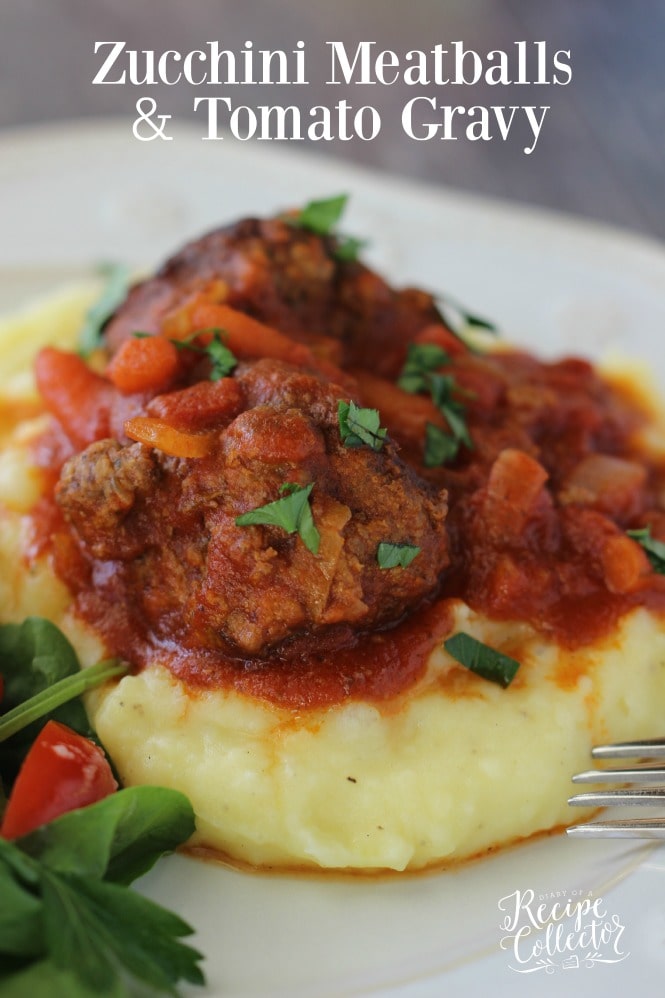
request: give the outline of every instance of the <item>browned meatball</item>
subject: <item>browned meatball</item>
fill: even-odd
[[[207,457],[195,460],[173,459],[140,446],[103,441],[70,460],[63,471],[57,499],[88,556],[116,561],[128,595],[141,608],[156,636],[167,635],[175,619],[189,646],[218,647],[243,656],[256,656],[287,640],[337,628],[367,629],[393,623],[436,589],[440,575],[447,565],[446,495],[421,481],[399,458],[389,439],[376,451],[367,446],[346,447],[341,439],[338,420],[338,400],[347,397],[340,388],[280,362],[264,360],[240,367],[235,378],[245,399],[245,410],[220,428],[214,449]],[[320,539],[317,552],[308,549],[301,536],[276,525],[237,525],[238,516],[280,499],[280,488],[286,484],[311,485],[310,508]],[[381,542],[413,545],[421,550],[407,567],[380,568],[376,553]]]
[[[165,316],[198,294],[209,294],[214,301],[223,301],[304,342],[320,344],[321,338],[330,338],[336,348],[331,358],[342,366],[365,366],[382,375],[394,376],[403,364],[407,344],[424,325],[442,322],[430,294],[412,288],[397,292],[375,273],[358,262],[337,259],[335,238],[321,237],[278,218],[265,220],[245,219],[229,227],[216,230],[191,243],[164,264],[155,276],[135,286],[106,328],[106,340],[112,350],[135,331],[157,332]]]

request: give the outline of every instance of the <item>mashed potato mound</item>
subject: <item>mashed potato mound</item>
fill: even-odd
[[[573,820],[566,802],[572,773],[587,766],[592,744],[649,735],[660,729],[665,712],[665,631],[661,617],[640,607],[625,615],[614,634],[571,652],[518,621],[492,621],[474,613],[459,599],[449,601],[455,627],[519,658],[522,668],[507,690],[468,672],[439,648],[432,653],[425,674],[408,690],[385,702],[355,701],[296,711],[230,690],[190,688],[157,663],[89,695],[91,718],[124,784],[159,784],[183,790],[191,799],[198,819],[193,843],[214,849],[234,860],[259,866],[383,870],[417,869],[470,856]],[[32,466],[28,444],[44,426],[27,370],[27,353],[1,384],[4,423],[0,464],[0,606],[3,620],[19,620],[28,614],[48,616],[66,632],[86,666],[105,653],[98,636],[72,614],[70,594],[43,558],[26,563],[27,513],[39,496],[40,481]],[[88,296],[77,293],[0,327],[0,354],[5,358],[14,348],[16,329],[38,341],[49,321],[61,344],[75,333]]]

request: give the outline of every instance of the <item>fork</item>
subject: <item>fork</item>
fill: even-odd
[[[624,806],[665,806],[665,738],[654,739],[597,746],[592,749],[592,757],[599,760],[622,759],[640,759],[639,764],[623,768],[592,769],[575,775],[571,778],[574,783],[617,783],[638,785],[606,790],[584,792],[569,798],[569,805],[591,807]],[[577,837],[589,837],[600,836],[651,839],[665,838],[665,816],[652,818],[637,817],[613,820],[593,821],[568,827],[567,834]]]

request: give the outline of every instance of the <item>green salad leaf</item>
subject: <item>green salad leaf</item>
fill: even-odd
[[[0,894],[4,901],[0,918],[0,988],[3,994],[48,998],[61,993],[69,997],[108,996],[123,998],[138,994],[141,988],[177,996],[175,986],[181,979],[196,984],[204,983],[198,951],[179,941],[194,931],[182,919],[123,886],[149,869],[161,855],[187,840],[194,830],[194,816],[188,800],[179,792],[164,788],[138,787],[124,789],[80,810],[70,812],[12,843],[0,839]]]
[[[53,718],[87,737],[95,737],[79,694],[128,669],[116,660],[103,662],[81,672],[76,653],[65,635],[50,621],[37,617],[28,617],[20,624],[7,624],[0,626],[0,672],[5,682],[0,718],[0,740],[3,744],[0,760],[0,778],[5,787],[10,786],[29,748],[46,721]]]

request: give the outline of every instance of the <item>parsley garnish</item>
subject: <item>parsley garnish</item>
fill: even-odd
[[[131,270],[126,264],[118,264],[104,263],[98,267],[100,274],[107,280],[99,298],[87,311],[84,324],[79,335],[79,352],[86,357],[101,345],[102,329],[125,298],[129,289]]]
[[[431,422],[427,422],[426,427],[423,460],[426,467],[437,467],[453,460],[457,455],[461,443],[453,436]]]
[[[444,647],[447,653],[458,662],[476,674],[483,678],[499,684],[504,688],[508,687],[514,678],[520,666],[518,661],[492,648],[465,632],[459,632],[444,642]]]
[[[339,195],[327,199],[310,201],[300,210],[286,219],[290,224],[322,236],[333,236],[335,227],[343,215],[348,199],[348,195]],[[332,248],[332,254],[338,261],[349,262],[356,260],[360,249],[366,245],[366,241],[355,237],[338,234]]]
[[[398,386],[412,394],[428,392],[434,404],[444,417],[449,427],[449,433],[429,421],[426,425],[426,433],[424,451],[424,462],[427,467],[439,466],[455,458],[462,444],[471,449],[473,445],[465,419],[465,406],[453,395],[462,391],[452,375],[439,373],[439,369],[450,362],[450,357],[444,349],[435,344],[410,344],[407,359],[398,378]]]
[[[238,363],[236,358],[224,343],[222,338],[223,334],[221,330],[213,329],[212,339],[205,347],[201,348],[201,352],[206,353],[210,359],[211,363],[211,369],[209,377],[210,381],[216,381],[228,375],[234,370]],[[188,343],[187,346],[191,347]]]
[[[345,236],[343,235],[338,237],[333,252],[334,257],[338,260],[344,262],[351,262],[356,260],[360,251],[367,245],[367,240],[351,236]]]
[[[665,575],[665,543],[652,538],[650,527],[641,528],[627,531],[628,536],[637,541],[643,548],[653,569],[656,573]]]
[[[461,325],[456,325],[452,331],[461,338],[460,334],[465,327],[469,327],[481,329],[496,335],[498,331],[496,324],[476,314],[471,312],[455,300],[448,296],[438,295],[438,299],[448,311],[452,311],[461,321]]]
[[[446,419],[455,441],[459,444],[465,444],[470,450],[473,446],[464,418],[465,412],[465,406],[454,397],[452,393],[462,391],[452,375],[430,374],[429,379],[430,394],[433,402]]]
[[[382,542],[378,544],[377,553],[377,561],[381,569],[390,569],[396,567],[406,568],[417,556],[420,552],[422,548],[406,543],[399,544],[390,542]]]
[[[318,235],[330,235],[343,214],[348,200],[348,195],[340,195],[326,199],[309,201],[291,220],[292,224],[312,232]]]
[[[235,521],[238,526],[261,525],[270,525],[280,527],[290,534],[298,533],[308,550],[314,554],[318,552],[320,536],[313,520],[309,499],[314,483],[304,486],[293,483],[286,483],[278,490],[284,494],[282,498],[238,516]]]
[[[375,451],[381,450],[388,430],[380,427],[380,416],[378,410],[358,407],[352,400],[348,402],[341,400],[338,403],[338,420],[341,439],[346,447],[358,447],[365,444]]]
[[[450,357],[444,349],[435,344],[409,344],[407,359],[398,380],[399,387],[412,394],[430,390],[428,377],[430,373],[449,363]]]

